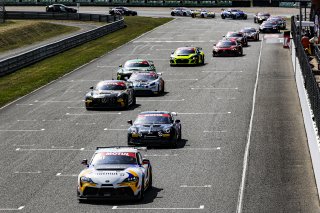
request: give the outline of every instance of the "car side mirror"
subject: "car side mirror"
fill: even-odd
[[[93,90],[94,87],[92,85],[89,89]]]
[[[143,159],[142,161],[142,165],[145,165],[150,164],[150,161],[147,159]]]
[[[128,120],[127,123],[131,125],[133,124],[132,120]]]
[[[119,67],[123,67],[122,63],[121,65],[120,63]]]
[[[88,160],[87,159],[83,159],[81,163],[83,165],[88,166]]]
[[[162,76],[162,73],[158,73],[157,72],[158,76]]]
[[[180,123],[180,122],[179,118],[178,120],[175,120],[175,123]]]
[[[174,54],[174,51],[172,51],[171,54]]]

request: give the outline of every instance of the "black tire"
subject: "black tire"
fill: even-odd
[[[201,18],[204,18],[204,16],[205,15],[201,14]]]
[[[151,190],[153,185],[152,174],[152,169],[150,166],[149,171],[150,169],[150,174],[148,175],[150,175],[149,179],[148,188],[147,190]]]
[[[136,96],[134,94],[133,97],[132,106],[135,106],[136,104]]]
[[[247,18],[247,16],[243,16],[245,17],[242,19],[246,20]]]
[[[236,16],[234,15],[232,15],[232,19],[236,19]]]
[[[257,23],[257,21],[255,17],[254,19],[254,23]]]
[[[178,143],[178,139],[176,134],[175,137],[172,141],[171,144],[171,148],[175,149],[176,147],[177,149]]]
[[[161,90],[161,94],[164,94],[165,90],[165,83],[163,81],[163,86]]]
[[[128,97],[124,97],[126,98],[123,100],[125,100],[125,104],[124,109],[128,109],[129,107],[129,101]]]
[[[182,139],[182,130],[180,128],[180,133],[178,139],[178,141],[181,141]]]
[[[243,56],[243,49],[241,49],[238,55],[239,56]]]
[[[223,15],[220,16],[222,17],[220,18],[225,19],[225,16]]]
[[[138,201],[142,201],[144,198],[144,178],[142,181],[141,189],[139,193],[136,197],[136,198]]]
[[[205,63],[205,57],[203,56],[201,63],[201,65],[204,65]]]
[[[173,12],[171,12],[171,16],[175,16],[175,13]]]
[[[183,16],[187,16],[186,12],[183,12]]]

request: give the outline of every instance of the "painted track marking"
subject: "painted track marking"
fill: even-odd
[[[200,210],[204,209],[204,205],[201,205],[197,208],[182,208],[184,207],[180,208],[127,208],[115,206],[112,207],[113,210],[119,209],[120,210]]]

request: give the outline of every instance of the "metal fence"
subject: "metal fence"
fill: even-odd
[[[4,59],[0,61],[0,76],[3,76],[12,73],[17,70],[32,64],[39,61],[75,47],[108,34],[115,31],[125,27],[124,19],[117,16],[112,19],[116,21],[114,22],[97,28],[62,40],[46,45],[16,56],[10,58]],[[107,17],[106,20],[111,20],[111,15],[108,19]],[[40,14],[38,17],[44,18]],[[92,17],[90,16],[84,16],[85,17]],[[35,18],[38,15],[34,15]]]
[[[313,119],[317,126],[318,130],[318,135],[320,135],[320,94],[319,87],[317,83],[313,72],[309,62],[309,59],[303,47],[301,42],[300,37],[298,34],[298,29],[296,25],[296,18],[292,16],[291,21],[291,26],[292,36],[296,49],[296,54],[299,60],[304,80],[304,85],[307,92],[313,114]]]

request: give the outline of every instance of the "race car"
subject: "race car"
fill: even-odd
[[[192,18],[200,17],[203,18],[215,18],[215,13],[211,11],[209,11],[205,9],[202,9],[198,10],[192,11],[192,15],[191,13]]]
[[[276,23],[279,29],[282,30],[286,29],[286,22],[285,18],[284,18],[280,16],[272,16],[270,17],[266,20],[272,22]]]
[[[224,40],[220,40],[218,43],[213,46],[213,50],[212,53],[213,57],[218,56],[242,56],[243,54],[243,50],[242,45],[237,42],[233,40],[229,40],[225,39]]]
[[[62,4],[54,4],[46,6],[46,12],[50,12],[63,13],[77,13],[77,9],[70,7],[68,7]]]
[[[171,12],[171,16],[191,16],[192,12],[189,8],[181,7],[177,7],[179,8],[174,8]]]
[[[136,98],[134,92],[132,83],[124,82],[126,81],[112,80],[108,80],[104,81],[99,81],[95,87],[90,87],[91,91],[86,94],[85,99],[85,106],[87,110],[95,109],[112,108],[116,108],[127,109],[131,106],[136,105]]]
[[[178,142],[182,138],[181,133],[181,127],[180,120],[175,120],[174,118],[177,114],[173,112],[161,111],[147,111],[145,112],[141,112],[137,117],[133,124],[132,119],[127,122],[132,126],[128,130],[128,145],[140,145],[142,144],[152,146],[170,146],[173,148],[177,148]]]
[[[110,9],[109,12],[110,15],[115,15],[119,14],[120,11],[121,15],[129,16],[130,15],[135,16],[137,15],[137,11],[132,10],[126,7],[121,7],[122,6],[118,7],[115,7]]]
[[[222,9],[221,16],[222,19],[228,18],[237,19],[247,19],[247,14],[241,10],[237,9],[232,9],[228,8],[230,9]]]
[[[244,34],[247,38],[247,40],[259,41],[259,31],[252,27],[248,27],[241,29],[240,32],[244,33]]]
[[[278,27],[277,23],[269,21],[265,21],[260,25],[259,30],[260,32],[265,33],[278,33],[280,32],[279,25]]]
[[[79,173],[78,177],[77,196],[80,203],[87,200],[97,200],[108,199],[112,200],[117,199],[128,199],[143,200],[145,191],[152,188],[152,167],[150,161],[144,158],[140,151],[143,149],[131,147],[97,147],[97,148],[89,163],[87,159],[82,160],[82,164],[87,167]]]
[[[152,71],[156,72],[156,69],[154,65],[153,61],[142,59],[134,59],[126,61],[124,65],[120,65],[119,67],[121,68],[117,71],[117,79],[120,80],[126,80],[131,76],[132,72],[137,71]]]
[[[270,13],[260,12],[258,14],[257,12],[254,16],[254,23],[262,23],[262,22],[267,20],[270,16]]]
[[[248,42],[247,38],[245,34],[241,32],[228,32],[225,37],[226,39],[230,40],[234,40],[238,42],[243,46],[248,46]]]
[[[204,65],[205,57],[204,53],[200,47],[180,47],[171,53],[170,60],[170,66],[179,65]]]
[[[164,92],[164,86],[165,82],[162,78],[161,73],[151,72],[142,72],[134,71],[128,81],[133,83],[133,88],[135,92],[135,95],[144,94],[163,94]]]

